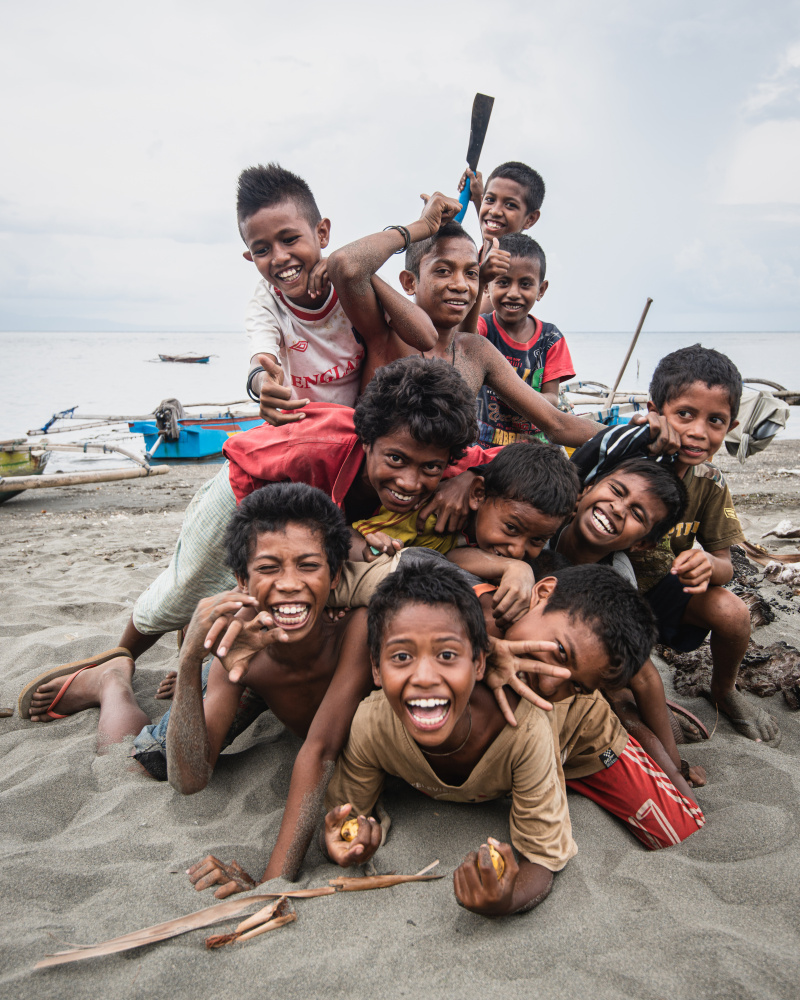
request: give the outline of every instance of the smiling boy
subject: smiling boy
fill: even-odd
[[[445,801],[475,802],[511,794],[510,838],[520,857],[518,862],[510,844],[495,842],[506,866],[502,879],[496,876],[486,844],[465,859],[453,876],[457,902],[474,912],[489,916],[526,912],[542,901],[551,891],[553,876],[575,853],[565,795],[559,782],[551,730],[543,713],[527,702],[516,704],[517,728],[508,727],[489,689],[479,683],[484,674],[487,637],[480,604],[459,570],[444,563],[435,574],[414,566],[402,567],[378,588],[369,607],[369,645],[375,683],[382,688],[360,705],[326,797],[325,846],[331,859],[345,867],[368,860],[380,844],[380,827],[367,817],[382,790],[386,773],[399,776],[432,798]],[[357,838],[350,844],[340,838],[341,824],[352,810],[359,818]]]
[[[473,173],[468,167],[459,183],[459,192],[463,189],[466,177],[470,177],[470,199],[476,207],[483,241],[481,275],[480,312],[488,311],[491,307],[488,284],[506,270],[510,259],[509,252],[495,243],[504,236],[528,230],[538,221],[545,193],[544,181],[539,173],[524,163],[517,161],[509,161],[492,170],[484,190],[481,172]]]
[[[600,692],[617,692],[633,681],[649,654],[655,635],[654,620],[642,598],[610,568],[593,564],[565,569],[536,583],[529,612],[505,631],[506,640],[553,640],[559,649],[551,661],[567,667],[572,675],[566,680],[541,674],[525,676],[534,692],[554,703],[549,716],[567,788],[586,796],[622,820],[643,844],[651,850],[677,845],[704,825],[704,817],[688,784],[669,758],[662,754],[661,766],[623,729],[619,719]],[[548,653],[540,653],[538,658],[548,660]]]
[[[485,339],[462,330],[478,294],[480,264],[474,241],[458,223],[449,220],[428,238],[419,237],[416,229],[409,237],[404,269],[399,276],[402,287],[431,321],[438,339],[427,355],[440,358],[457,368],[476,396],[484,384],[524,419],[539,427],[555,443],[574,446],[591,439],[598,427],[590,421],[559,411],[521,379],[499,351]],[[392,252],[403,247],[403,237],[396,233],[365,237],[338,252],[352,260],[347,270],[352,280],[358,269],[380,288],[381,301],[395,312],[400,311],[396,299],[403,297],[374,277],[374,273]],[[369,350],[368,370],[413,352],[411,347],[392,338]],[[452,200],[442,218],[453,214],[459,203]],[[345,268],[341,257],[339,267]]]
[[[747,738],[776,745],[781,737],[775,718],[734,688],[738,671],[749,641],[751,625],[748,607],[724,586],[733,576],[730,548],[744,539],[727,484],[720,471],[709,461],[723,443],[728,430],[735,426],[741,394],[741,375],[726,355],[698,344],[670,353],[657,364],[651,381],[649,410],[664,417],[681,441],[673,464],[688,493],[684,517],[666,536],[653,554],[640,554],[634,558],[640,586],[657,615],[660,643],[682,652],[699,648],[709,631],[712,663],[711,699],[730,720],[735,729]],[[630,427],[612,428],[573,455],[581,475],[592,476],[630,454],[642,453],[647,446],[645,429]],[[663,688],[651,698],[635,699],[643,719],[676,758],[678,754],[663,701]]]
[[[534,575],[526,560],[533,560],[574,510],[580,484],[574,468],[560,448],[538,442],[523,442],[503,448],[493,460],[471,470],[474,474],[468,497],[470,512],[461,533],[435,534],[431,518],[420,524],[418,513],[396,515],[384,509],[373,517],[352,524],[358,538],[351,547],[351,559],[364,561],[348,563],[340,586],[335,590],[332,602],[337,607],[365,606],[378,583],[394,568],[399,560],[380,560],[379,552],[393,556],[409,547],[424,547],[446,554],[448,559],[479,578],[499,581],[492,601],[497,619],[507,625],[528,608]],[[377,558],[381,564],[368,567]]]
[[[508,268],[488,285],[493,312],[478,317],[477,333],[488,339],[515,369],[520,378],[557,407],[560,382],[575,375],[566,340],[553,323],[545,323],[533,316],[532,310],[547,290],[545,254],[537,242],[521,233],[500,236],[499,249],[509,254]],[[479,393],[479,442],[501,444],[541,437],[536,426],[521,418],[501,402],[487,385]]]
[[[246,323],[251,355],[247,391],[260,405],[260,415],[272,425],[305,419],[303,407],[310,401],[338,403],[353,407],[362,385],[362,366],[374,339],[385,339],[391,329],[376,292],[345,297],[338,277],[321,256],[330,239],[330,220],[322,217],[308,184],[300,177],[274,163],[245,169],[239,177],[237,204],[238,228],[247,248],[242,256],[255,264],[262,277],[246,312]],[[399,315],[390,314],[394,335],[423,351],[435,343],[435,334],[423,313],[404,302]]]

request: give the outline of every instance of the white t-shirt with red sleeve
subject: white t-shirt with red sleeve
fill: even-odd
[[[246,311],[245,323],[250,349],[250,357],[260,353],[268,353],[279,359],[285,370],[285,384],[292,387],[292,398],[307,398],[314,402],[330,402],[355,407],[360,385],[360,372],[365,356],[364,346],[346,315],[332,286],[324,303],[317,309],[300,309],[261,278]]]

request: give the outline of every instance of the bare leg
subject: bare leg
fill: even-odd
[[[138,705],[131,684],[134,667],[133,660],[126,657],[119,657],[98,666],[82,671],[70,685],[57,705],[56,711],[62,715],[71,715],[89,708],[100,707],[100,717],[98,723],[98,752],[102,753],[110,745],[120,743],[127,736],[137,735],[150,720]],[[64,677],[40,684],[33,696],[30,709],[31,721],[47,722],[50,718],[45,714],[64,683]]]
[[[722,587],[712,585],[705,593],[692,595],[683,618],[683,623],[700,626],[711,630],[710,643],[712,662],[711,699],[729,719],[736,730],[751,740],[777,743],[780,739],[780,732],[775,719],[751,699],[734,689],[739,668],[748,646],[751,628],[749,610],[737,596]]]
[[[162,637],[163,633],[147,634],[140,632],[135,626],[132,617],[126,626],[119,643],[119,645],[128,650],[131,654],[134,661],[151,647]]]

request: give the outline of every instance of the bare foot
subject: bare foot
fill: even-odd
[[[102,691],[109,684],[122,684],[130,689],[134,668],[133,659],[120,656],[99,665],[82,670],[69,685],[53,711],[59,715],[71,715],[86,709],[100,707]],[[47,722],[52,721],[50,716],[46,714],[67,679],[67,676],[61,676],[41,684],[33,694],[30,707],[30,721]]]
[[[157,690],[155,699],[166,700],[173,698],[176,685],[177,671],[170,671],[162,680]]]
[[[737,731],[745,737],[754,741],[768,743],[773,746],[778,746],[782,737],[776,721],[772,716],[740,692],[735,690],[715,698],[713,691],[711,697],[726,716]]]

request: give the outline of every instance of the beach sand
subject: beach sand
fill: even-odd
[[[35,961],[72,944],[94,943],[212,905],[212,894],[194,892],[183,871],[210,852],[260,875],[276,835],[298,742],[267,714],[222,757],[208,789],[188,799],[130,767],[127,744],[100,758],[94,752],[98,712],[93,710],[47,725],[0,718],[3,936],[0,948],[0,997],[159,998],[342,997],[538,997],[568,1000],[797,997],[800,979],[798,798],[800,794],[800,719],[778,695],[764,701],[782,725],[783,741],[777,750],[748,742],[720,718],[711,741],[684,748],[684,757],[706,767],[710,783],[697,793],[707,825],[680,847],[650,854],[619,823],[579,795],[569,794],[578,855],[556,879],[552,895],[533,913],[492,922],[456,906],[450,875],[465,853],[491,835],[507,840],[507,805],[501,801],[473,807],[431,802],[408,788],[392,788],[385,800],[394,822],[388,842],[375,858],[377,870],[413,873],[439,857],[442,881],[298,901],[298,922],[242,945],[207,952],[204,936],[230,930],[236,921],[131,952],[33,972]],[[175,468],[163,479],[30,492],[0,507],[3,541],[0,551],[0,706],[14,707],[22,685],[47,667],[116,645],[135,598],[167,563],[189,498],[219,467]],[[722,458],[750,542],[788,516],[800,526],[800,477],[776,471],[800,466],[800,442],[785,440],[741,467]],[[175,636],[168,636],[141,658],[133,683],[142,707],[156,719],[167,705],[152,697],[164,672],[176,664]],[[800,647],[799,599],[783,587],[784,612],[754,635],[762,645],[779,638]],[[340,874],[313,846],[297,885],[315,887]],[[713,728],[716,712],[705,699],[679,699]],[[763,540],[775,551],[800,549],[800,541]]]

